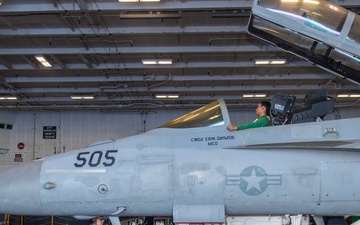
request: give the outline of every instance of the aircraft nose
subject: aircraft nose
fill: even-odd
[[[41,215],[41,208],[39,191],[40,189],[39,178],[41,169],[42,161],[38,160],[27,163],[16,165],[9,168],[0,171],[0,213],[6,214],[25,215]]]

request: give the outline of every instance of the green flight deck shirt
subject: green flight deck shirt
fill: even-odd
[[[263,127],[271,125],[271,121],[269,117],[267,116],[261,116],[254,121],[249,123],[239,125],[237,128],[237,130],[242,130],[250,128]]]

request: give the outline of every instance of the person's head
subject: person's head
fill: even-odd
[[[93,224],[96,225],[102,225],[104,222],[104,218],[102,216],[98,216],[98,217],[93,218]]]
[[[265,115],[270,116],[270,108],[271,104],[267,101],[261,101],[258,105],[258,107],[256,109],[256,115],[260,116],[264,116]]]

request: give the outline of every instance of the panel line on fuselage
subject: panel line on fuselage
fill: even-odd
[[[46,174],[53,173],[106,173],[106,169],[53,169],[51,170],[46,170],[45,172]]]

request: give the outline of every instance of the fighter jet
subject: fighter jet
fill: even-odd
[[[119,217],[157,216],[172,216],[174,223],[224,223],[227,216],[236,215],[252,215],[250,216],[297,214],[324,216],[351,215],[360,215],[360,156],[359,147],[360,135],[353,129],[360,126],[360,118],[286,124],[231,132],[225,128],[230,122],[227,108],[224,100],[220,99],[146,133],[117,140],[111,140],[92,144],[84,148],[40,159],[12,167],[0,172],[0,213],[23,215],[62,215],[85,219],[99,215],[108,216],[114,225],[120,224]],[[280,100],[273,103],[279,115],[285,107]]]

